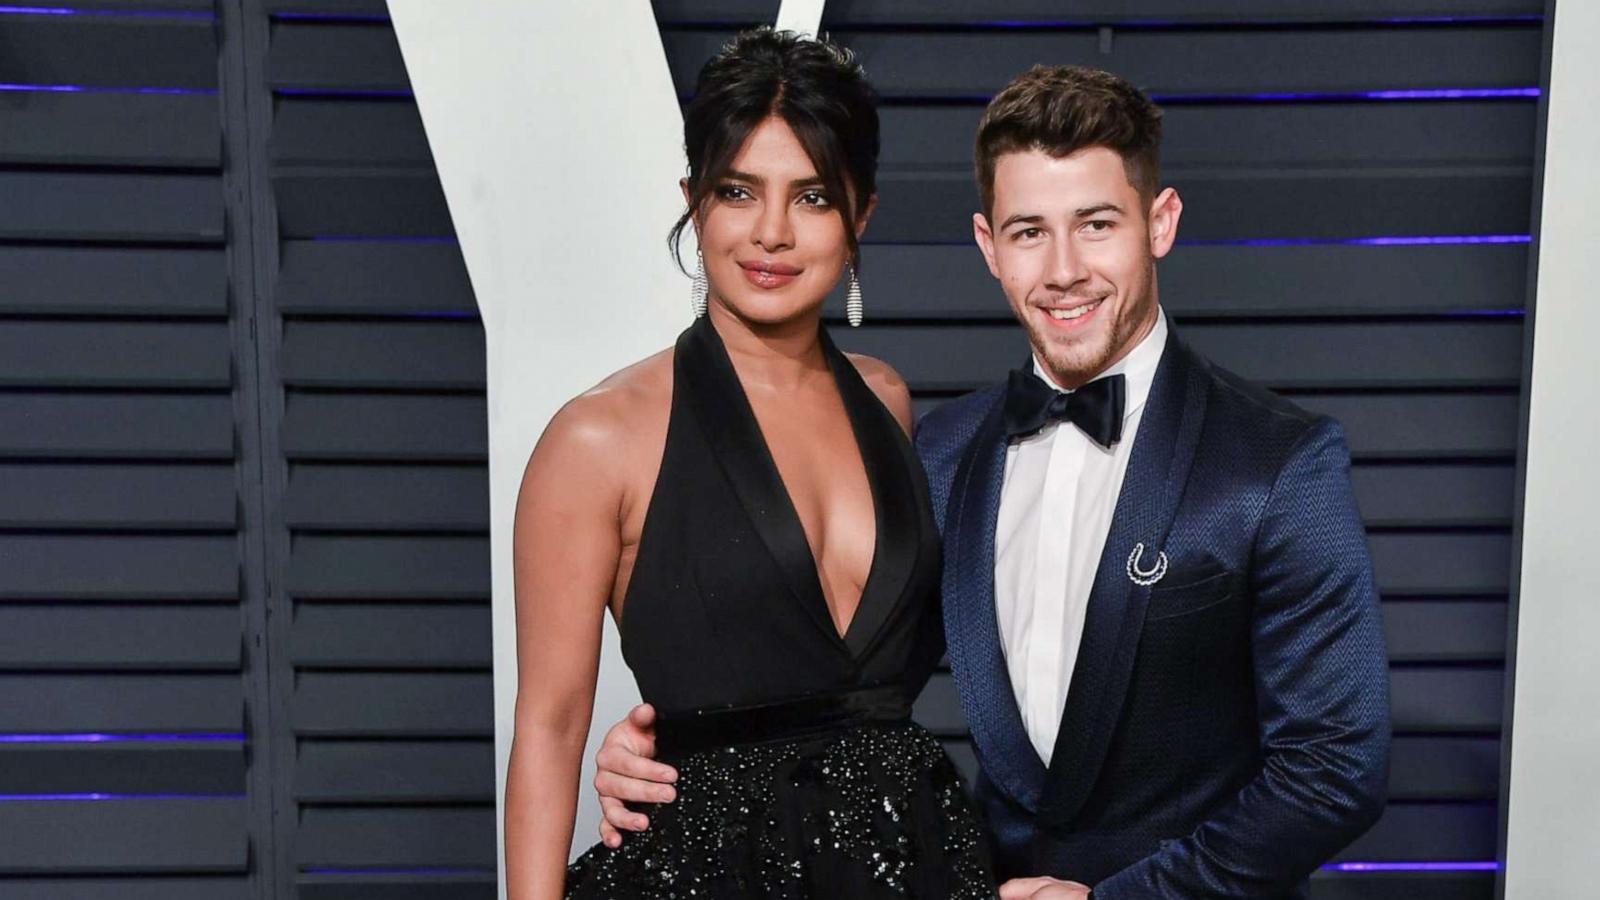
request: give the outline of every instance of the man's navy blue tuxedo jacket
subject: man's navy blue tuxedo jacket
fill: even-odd
[[[948,402],[921,419],[915,436],[944,538],[943,604],[949,656],[982,771],[975,787],[989,818],[1000,876],[1051,875],[1091,884],[1097,898],[1304,896],[1308,874],[1373,824],[1385,801],[1390,736],[1387,659],[1365,535],[1350,486],[1343,429],[1210,364],[1169,335],[1147,403],[1089,602],[1083,637],[1050,767],[1043,765],[1023,728],[1000,642],[994,594],[995,534],[1007,444],[1002,428],[1003,384]],[[1150,573],[1164,552],[1169,568],[1154,586],[1140,586],[1129,576],[1130,555],[1139,572]]]

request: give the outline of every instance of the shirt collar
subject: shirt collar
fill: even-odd
[[[1124,421],[1142,408],[1148,398],[1155,374],[1166,344],[1168,327],[1164,310],[1158,307],[1156,321],[1151,331],[1124,357],[1095,377],[1101,378],[1120,373],[1125,376],[1125,390]],[[1032,367],[1035,373],[1056,391],[1069,392],[1058,385],[1034,354]]]

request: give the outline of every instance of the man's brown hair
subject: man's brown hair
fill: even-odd
[[[976,174],[985,216],[993,213],[995,163],[1006,153],[1040,150],[1057,159],[1088,147],[1103,146],[1120,154],[1129,181],[1147,204],[1159,188],[1159,153],[1162,111],[1137,87],[1110,72],[1085,67],[1036,65],[1014,79],[991,100],[978,126],[975,152]]]

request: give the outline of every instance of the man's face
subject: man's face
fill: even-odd
[[[1059,384],[1072,389],[1090,380],[1126,355],[1155,325],[1158,301],[1154,262],[1171,249],[1182,205],[1174,189],[1165,189],[1147,206],[1128,179],[1122,158],[1109,148],[1094,145],[1058,159],[1038,150],[1005,154],[995,162],[992,215],[974,214],[974,235],[993,275],[999,280],[1015,315],[1027,331],[1035,353]]]

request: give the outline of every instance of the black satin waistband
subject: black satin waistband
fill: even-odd
[[[911,701],[900,686],[889,685],[807,696],[772,703],[738,707],[717,707],[661,716],[656,723],[657,753],[663,757],[674,757],[724,747],[822,735],[865,724],[904,722],[910,719]]]

